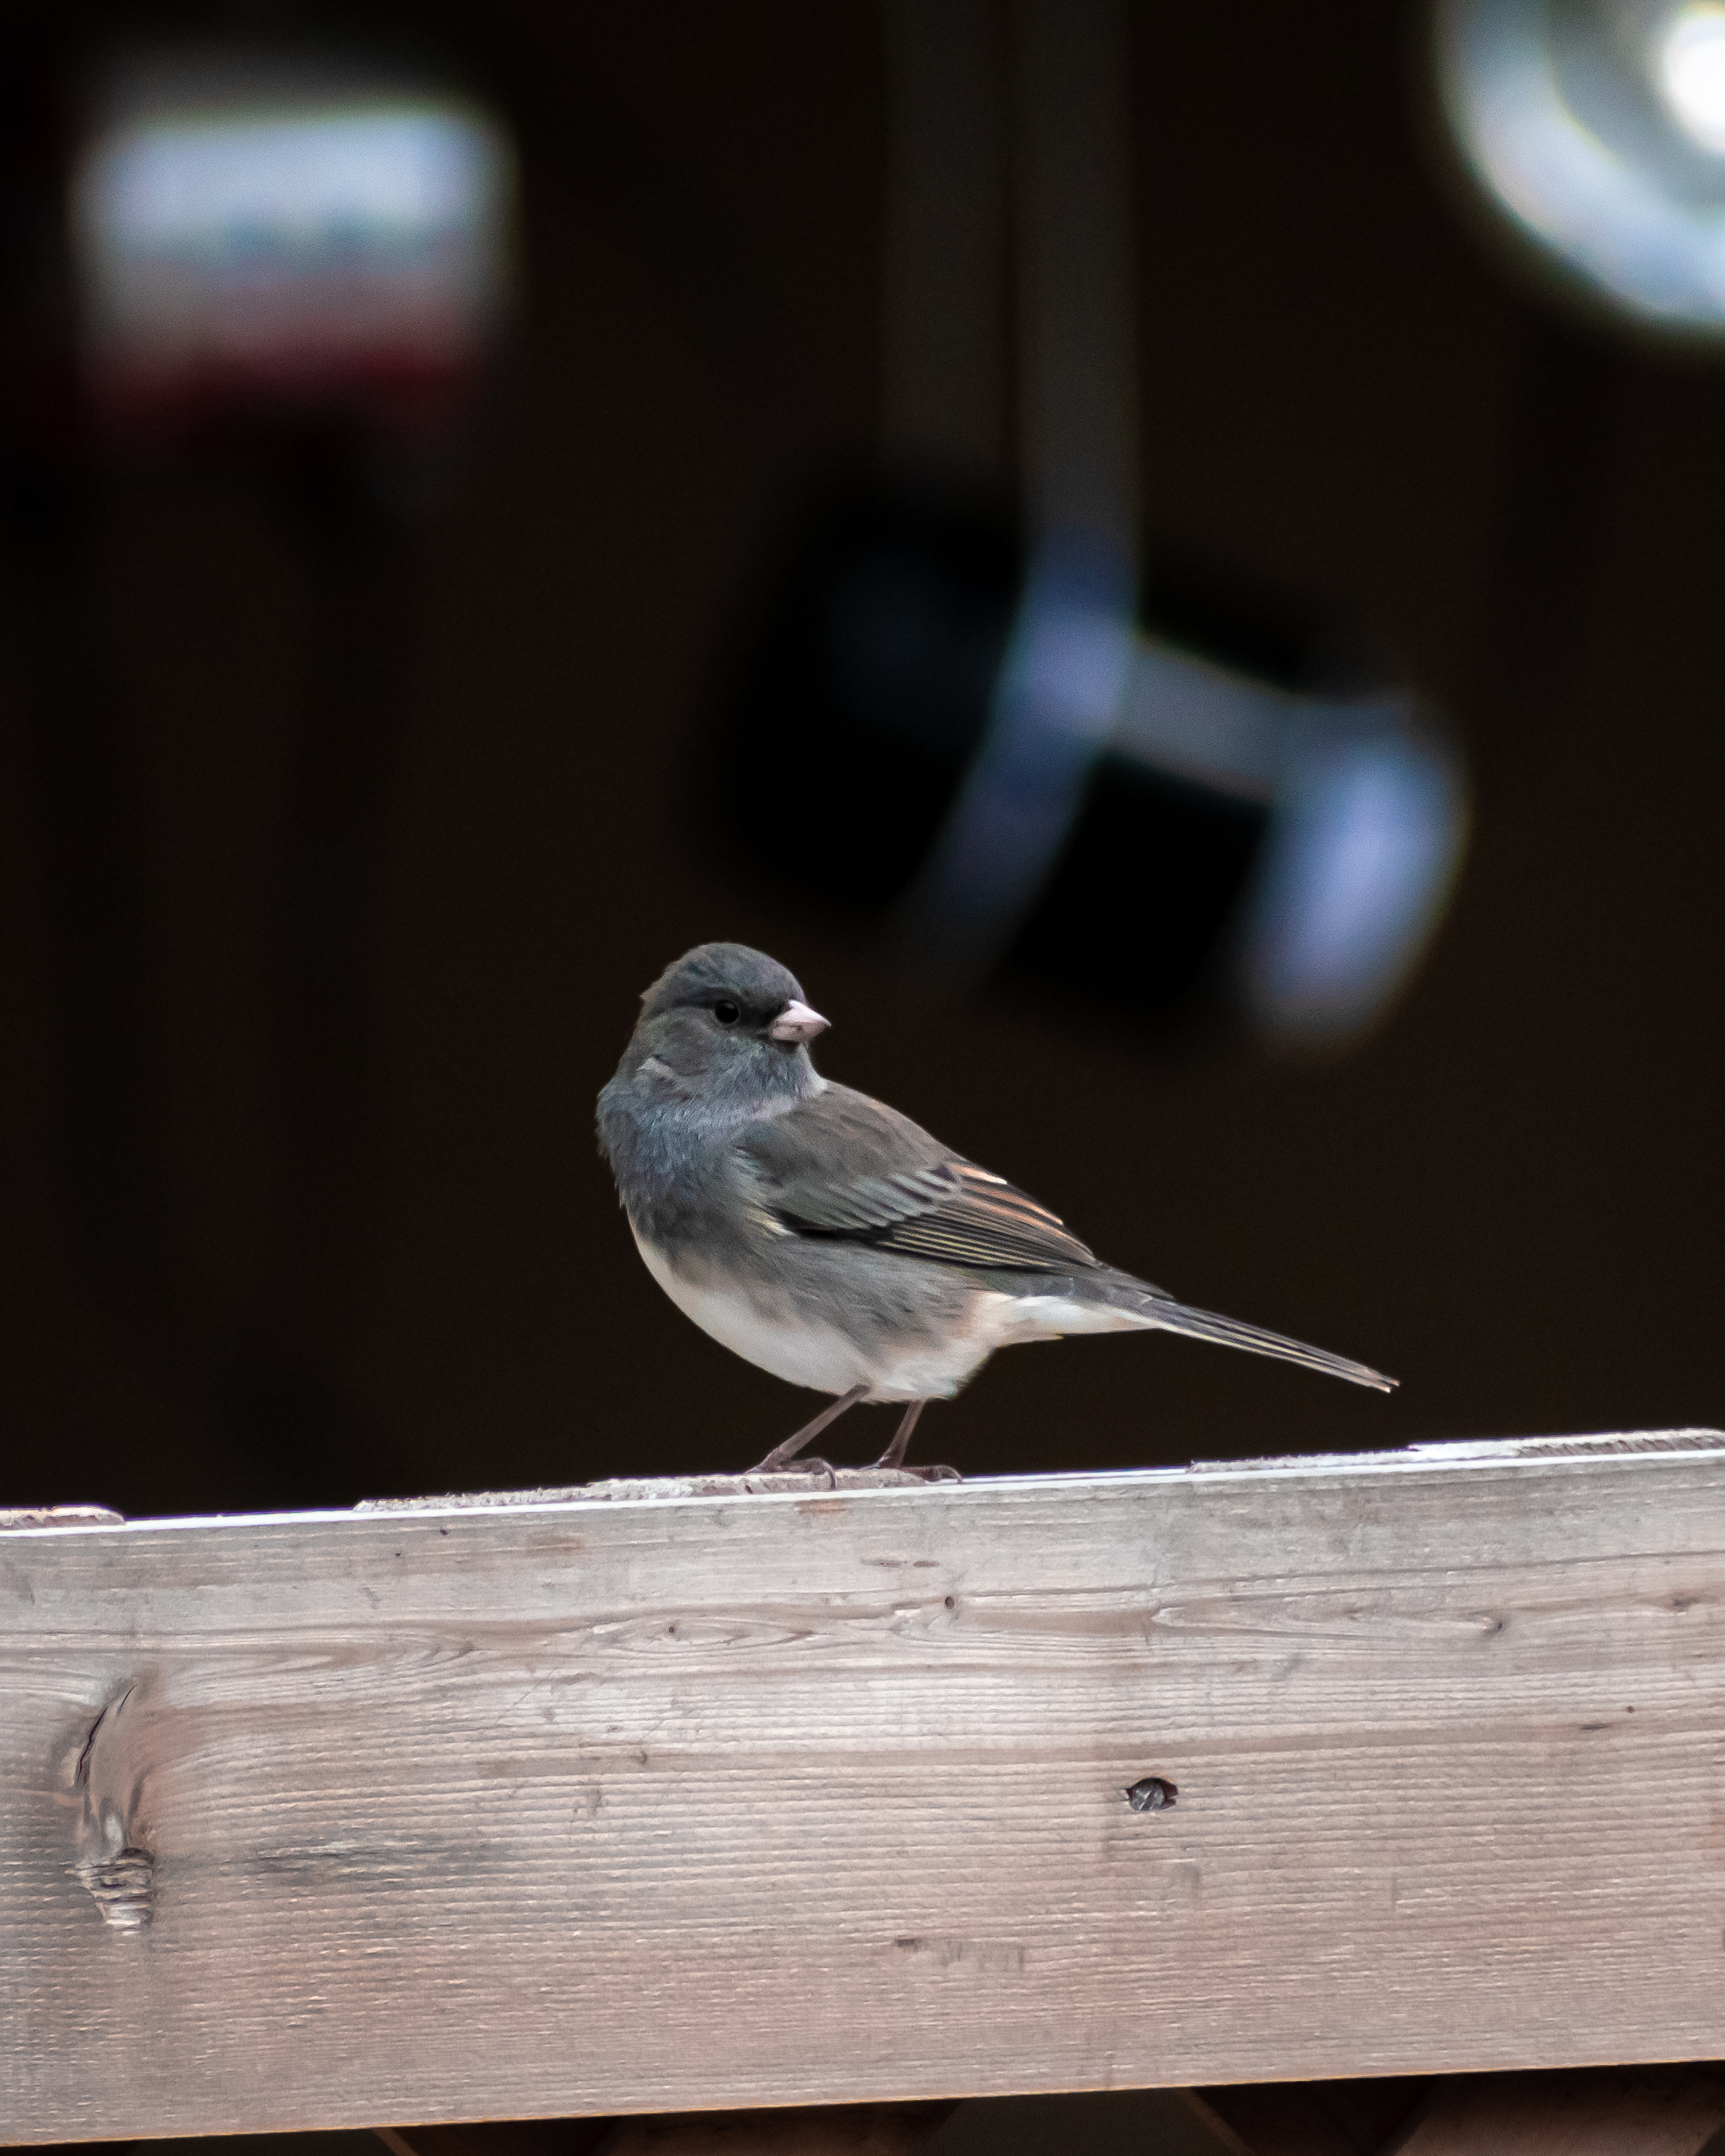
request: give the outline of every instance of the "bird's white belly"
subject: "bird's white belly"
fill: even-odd
[[[778,1321],[743,1288],[702,1284],[677,1271],[662,1251],[643,1238],[630,1221],[632,1233],[648,1270],[675,1306],[703,1331],[736,1354],[791,1383],[837,1395],[863,1383],[873,1400],[894,1402],[953,1397],[997,1347],[1076,1332],[1138,1328],[1146,1322],[1141,1317],[1056,1296],[1019,1297],[978,1290],[962,1322],[947,1324],[937,1338],[916,1334],[893,1348],[878,1342],[872,1352],[838,1328],[798,1319]]]
[[[837,1394],[871,1381],[872,1374],[859,1348],[834,1328],[774,1322],[744,1290],[701,1286],[677,1273],[662,1252],[643,1238],[630,1222],[639,1250],[649,1272],[675,1306],[699,1327],[730,1350],[788,1383]]]

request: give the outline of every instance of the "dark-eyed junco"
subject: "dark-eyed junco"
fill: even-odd
[[[794,976],[762,953],[737,943],[708,943],[687,952],[654,983],[617,1071],[598,1096],[598,1132],[639,1249],[649,1270],[679,1308],[723,1345],[788,1382],[835,1395],[833,1404],[769,1453],[762,1468],[781,1468],[844,1409],[863,1400],[908,1404],[880,1466],[899,1467],[922,1404],[955,1394],[997,1347],[1081,1332],[1158,1328],[1264,1353],[1386,1391],[1395,1383],[1365,1365],[1230,1318],[1180,1305],[1159,1289],[1100,1262],[1054,1214],[880,1102],[819,1075],[806,1045],[829,1023],[809,1007]]]

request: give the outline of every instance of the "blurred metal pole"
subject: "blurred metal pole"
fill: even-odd
[[[1094,765],[1116,728],[1132,662],[1139,505],[1128,20],[1123,0],[1013,0],[1009,40],[1019,466],[1033,550],[1028,580],[983,746],[905,907],[911,942],[973,977],[986,971],[1005,952],[1045,886],[1083,799]]]
[[[883,295],[881,441],[890,460],[998,478],[1005,462],[1009,377],[1015,372],[1016,459],[1030,522],[1037,531],[1079,532],[1135,562],[1139,516],[1137,329],[1132,230],[1129,21],[1122,0],[884,0],[888,141]]]
[[[882,302],[881,441],[887,462],[901,471],[1004,485],[1009,449],[1007,41],[1001,0],[884,0],[888,139]]]
[[[1416,959],[1440,915],[1466,841],[1467,784],[1460,757],[1400,693],[1335,700],[1294,696],[1137,632],[1141,506],[1130,22],[1124,0],[1006,0],[1004,18],[972,0],[934,0],[926,11],[889,0],[892,105],[885,385],[888,441],[956,451],[965,438],[964,374],[985,375],[979,293],[989,288],[984,164],[994,33],[1004,21],[1018,475],[1029,555],[980,742],[901,907],[905,949],[974,981],[1009,955],[1034,919],[1059,942],[1058,963],[1116,908],[1098,905],[1094,879],[1053,931],[1042,914],[1086,843],[1082,831],[1104,759],[1266,811],[1260,843],[1229,870],[1235,896],[1210,932],[1229,966],[1233,995],[1268,1034],[1309,1041],[1344,1040],[1369,1021]],[[1147,916],[1136,929],[1153,939],[1163,925]]]
[[[1137,359],[1133,249],[1129,23],[1124,0],[1014,0],[1011,22],[1019,430],[1024,493],[1034,526],[1045,534],[1082,536],[1118,556],[1135,588],[1140,507]]]

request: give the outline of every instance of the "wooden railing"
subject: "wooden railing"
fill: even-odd
[[[0,2139],[52,2141],[447,2122],[1148,2087],[1201,2088],[1220,2146],[1271,2151],[1240,2083],[1415,2076],[1397,2133],[1414,2154],[1519,2142],[1440,2138],[1441,2116],[1486,2099],[1425,2077],[1725,2058],[1725,1436],[1686,1430],[1155,1471],[848,1489],[802,1477],[774,1490],[429,1502],[417,1507],[172,1522],[15,1523],[0,1530]],[[1713,2076],[1609,2079],[1692,2119],[1673,2141],[1620,2133],[1600,2147],[1695,2149],[1725,2110]]]

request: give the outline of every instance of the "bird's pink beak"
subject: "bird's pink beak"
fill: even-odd
[[[769,1037],[778,1041],[790,1043],[805,1043],[828,1028],[830,1022],[803,1002],[793,998],[768,1029]]]

